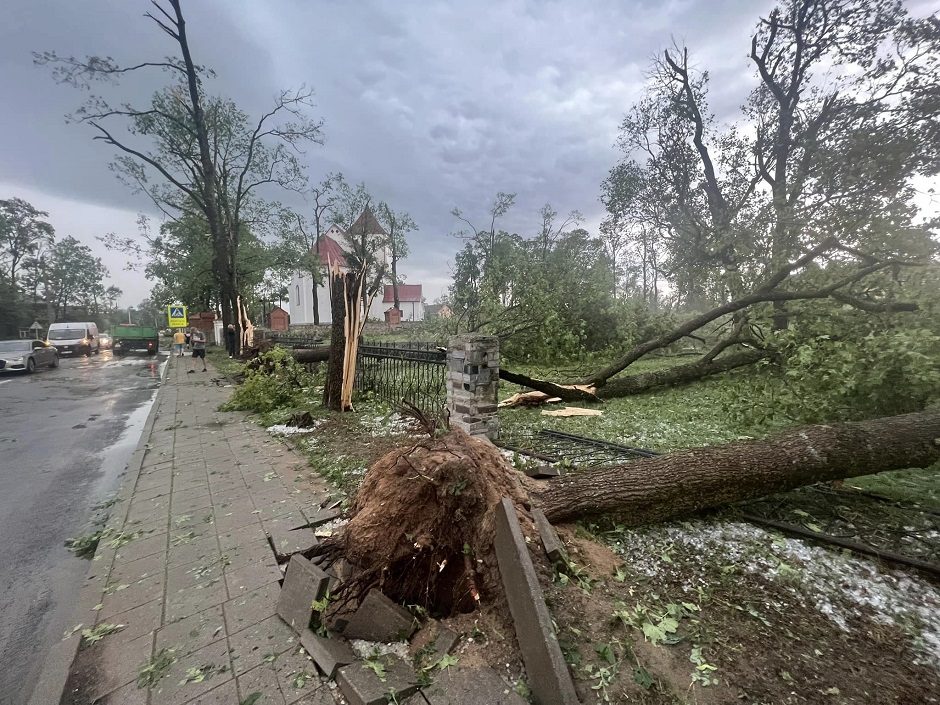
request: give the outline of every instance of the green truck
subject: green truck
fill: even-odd
[[[120,324],[112,329],[111,333],[113,350],[115,355],[123,355],[129,352],[145,352],[150,356],[156,355],[159,349],[159,335],[156,328],[132,324]]]

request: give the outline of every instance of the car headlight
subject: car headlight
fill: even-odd
[[[24,357],[20,356],[22,357],[12,358],[10,363],[15,364],[20,364],[24,362]]]

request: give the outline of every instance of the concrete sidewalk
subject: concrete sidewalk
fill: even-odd
[[[309,470],[306,460],[239,414],[216,411],[232,391],[215,383],[216,371],[188,373],[190,359],[173,357],[166,382],[156,400],[149,437],[142,438],[139,469],[133,462],[109,521],[110,534],[101,541],[75,620],[86,628],[107,624],[125,626],[78,650],[61,703],[72,705],[181,705],[185,704],[326,705],[343,702],[333,686],[322,681],[291,630],[274,614],[282,574],[265,534],[298,526],[329,497],[329,486]]]

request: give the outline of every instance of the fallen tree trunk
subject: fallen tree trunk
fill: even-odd
[[[615,512],[626,525],[642,525],[819,482],[914,467],[926,467],[940,459],[940,412],[930,411],[858,422],[798,427],[766,440],[739,442],[684,451],[633,462],[627,465],[572,474],[553,480],[546,489],[534,492],[532,500],[554,522]]]
[[[361,485],[344,529],[321,543],[315,551],[329,562],[342,558],[349,569],[339,594],[341,600],[358,599],[375,586],[399,602],[421,605],[433,614],[445,615],[476,608],[478,594],[484,602],[498,599],[501,589],[494,551],[494,509],[504,496],[512,499],[524,524],[534,531],[527,509],[541,508],[552,523],[602,514],[617,514],[627,525],[638,525],[680,516],[817,482],[909,467],[924,467],[940,459],[940,410],[853,423],[795,428],[772,439],[691,450],[637,461],[621,467],[570,474],[543,484],[525,480],[487,439],[469,436],[459,429],[394,450],[372,464]]]
[[[311,348],[292,349],[291,353],[296,362],[303,364],[318,362],[325,362],[330,360],[331,346],[324,345]]]
[[[662,386],[686,384],[703,378],[755,363],[770,356],[767,351],[752,348],[743,350],[714,359],[703,357],[693,362],[660,370],[615,378],[599,389],[582,385],[565,385],[530,377],[500,367],[500,379],[512,383],[527,387],[567,402],[598,402],[604,399],[616,398],[641,393]]]
[[[673,386],[689,383],[710,376],[755,363],[770,356],[767,351],[756,349],[746,349],[711,360],[700,359],[693,362],[655,371],[614,378],[598,391],[599,398],[605,399],[622,397],[642,393],[661,386]]]
[[[542,392],[552,397],[557,397],[565,401],[600,402],[599,398],[587,387],[579,385],[564,385],[534,378],[519,373],[515,373],[501,367],[499,371],[499,376],[502,380]]]

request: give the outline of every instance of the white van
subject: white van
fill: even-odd
[[[57,322],[50,325],[47,335],[47,343],[56,347],[60,355],[81,354],[88,356],[99,353],[99,335],[97,325],[93,322]]]

